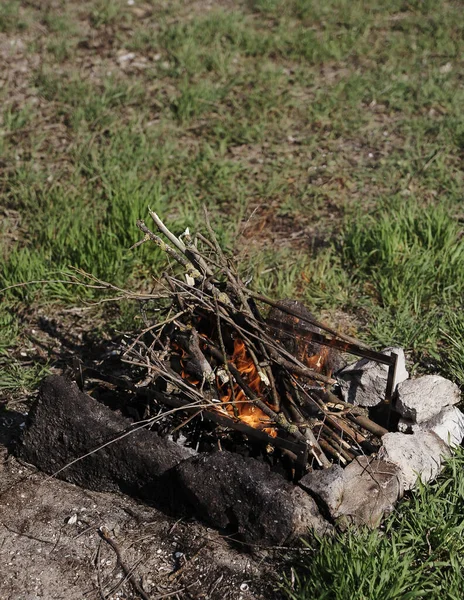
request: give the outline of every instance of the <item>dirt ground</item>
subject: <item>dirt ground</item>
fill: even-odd
[[[177,599],[266,600],[279,598],[275,552],[251,551],[235,548],[217,532],[197,522],[175,521],[156,510],[119,494],[92,492],[47,476],[29,465],[21,464],[5,447],[21,426],[21,417],[12,420],[4,414],[0,419],[0,561],[2,567],[0,586],[0,600],[86,600],[101,599],[109,600],[143,598],[128,579],[121,562],[150,600],[169,598]],[[98,532],[102,526],[117,545],[121,560],[113,548]]]

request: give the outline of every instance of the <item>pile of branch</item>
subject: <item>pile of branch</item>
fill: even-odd
[[[293,303],[275,302],[250,290],[243,282],[233,262],[227,258],[218,242],[205,208],[206,236],[199,233],[193,236],[187,229],[179,238],[169,230],[156,213],[149,211],[156,228],[153,232],[143,220],[136,223],[145,236],[134,247],[152,241],[174,262],[171,269],[163,275],[162,283],[169,301],[162,319],[154,323],[146,319],[146,327],[125,352],[124,361],[146,370],[144,380],[137,384],[138,390],[150,390],[160,404],[189,412],[188,421],[199,414],[225,427],[232,428],[281,450],[302,468],[327,468],[334,462],[345,465],[357,456],[374,451],[377,439],[387,431],[370,420],[358,409],[341,401],[332,391],[334,381],[327,366],[329,354],[340,349],[360,354],[369,353],[361,343],[316,321],[309,312]],[[252,422],[243,416],[245,404],[248,416],[254,412],[260,416]],[[294,347],[303,348],[304,352],[296,352]],[[245,358],[251,365],[243,368]]]

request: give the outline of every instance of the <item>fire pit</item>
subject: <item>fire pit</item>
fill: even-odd
[[[424,416],[413,410],[422,389],[410,392],[401,348],[376,352],[355,339],[318,322],[302,304],[292,300],[273,301],[246,288],[232,262],[224,255],[205,214],[208,235],[192,237],[188,231],[177,238],[151,210],[151,217],[167,243],[140,221],[138,226],[145,236],[137,245],[154,241],[177,265],[160,282],[161,292],[145,296],[142,308],[145,327],[135,338],[124,340],[119,368],[129,369],[125,375],[114,370],[76,364],[75,378],[80,388],[61,378],[46,379],[32,412],[19,451],[22,457],[50,473],[94,489],[119,489],[155,503],[171,513],[195,515],[246,543],[279,544],[305,533],[308,527],[324,533],[335,524],[359,523],[375,525],[416,480],[405,472],[413,467],[425,479],[435,476],[449,450],[451,429],[455,439],[462,438],[464,418],[454,406],[460,396],[453,383],[436,381],[434,406]],[[341,369],[348,354],[361,357],[354,365]],[[439,417],[447,410],[446,424]]]
[[[294,478],[298,478],[308,469],[329,467],[333,459],[345,465],[358,456],[372,453],[379,445],[379,437],[387,431],[358,410],[342,402],[330,390],[335,381],[332,377],[333,368],[340,365],[340,351],[349,352],[389,366],[385,397],[386,403],[391,400],[396,368],[396,354],[386,355],[369,350],[361,343],[318,322],[304,306],[294,301],[274,302],[247,289],[234,267],[225,257],[209,225],[209,238],[200,237],[201,251],[187,231],[181,240],[170,232],[155,213],[150,212],[153,220],[172,245],[167,245],[142,222],[137,223],[145,235],[144,241],[154,241],[186,270],[185,281],[170,275],[165,276],[171,302],[162,321],[154,324],[146,319],[146,329],[124,353],[124,360],[145,372],[137,387],[156,387],[153,393],[161,404],[177,408],[182,407],[193,415],[172,430],[188,432],[186,426],[195,414],[221,425],[215,443],[220,448],[232,445],[234,436],[222,435],[224,429],[239,432],[242,444],[244,437],[259,444],[266,455],[273,455],[273,462],[280,459],[290,465]],[[263,316],[263,305],[272,307],[268,316]],[[202,440],[196,440],[196,450],[200,448]]]

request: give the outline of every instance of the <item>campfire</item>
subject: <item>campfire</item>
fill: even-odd
[[[336,525],[363,524],[376,527],[406,490],[414,488],[418,473],[424,483],[436,477],[453,445],[460,444],[464,434],[464,416],[455,405],[461,400],[457,385],[435,374],[409,379],[403,348],[389,348],[377,353],[355,339],[318,322],[306,307],[294,300],[272,300],[251,290],[242,280],[235,264],[223,253],[205,212],[206,233],[174,235],[154,212],[149,211],[157,230],[137,222],[145,237],[134,246],[154,242],[170,258],[171,266],[150,294],[121,291],[140,302],[144,326],[140,332],[122,340],[117,359],[107,366],[104,360],[83,365],[76,361],[73,378],[52,376],[45,379],[31,411],[17,451],[21,457],[50,474],[96,490],[117,490],[130,493],[173,514],[197,517],[243,542],[271,546],[287,543],[311,529],[323,535]],[[350,353],[358,360],[344,367]]]
[[[161,283],[166,291],[164,308],[156,307],[156,322],[150,319],[147,307],[144,311],[145,328],[124,352],[123,360],[140,376],[134,387],[135,391],[152,400],[151,410],[182,409],[183,417],[170,410],[171,419],[163,423],[164,430],[177,437],[182,435],[185,443],[199,449],[248,447],[274,465],[279,462],[284,465],[289,478],[298,479],[309,470],[327,468],[336,463],[345,466],[357,457],[375,452],[386,429],[369,418],[366,411],[341,401],[332,372],[341,366],[341,353],[350,353],[388,365],[390,371],[384,400],[390,401],[396,366],[396,355],[389,356],[369,350],[364,344],[317,321],[305,306],[294,300],[274,301],[254,292],[243,283],[235,265],[226,257],[217,240],[205,210],[208,235],[192,235],[188,230],[181,236],[174,235],[154,212],[149,211],[157,230],[156,234],[142,221],[136,223],[145,236],[136,246],[153,241],[173,260],[175,267],[165,274]],[[191,423],[196,419],[212,422],[207,438]]]

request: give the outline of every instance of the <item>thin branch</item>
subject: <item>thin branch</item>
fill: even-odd
[[[108,530],[104,527],[101,527],[97,530],[100,536],[114,551],[116,555],[118,563],[134,589],[141,597],[144,600],[150,600],[150,598],[137,581],[134,576],[133,573],[123,560],[120,549],[118,545],[115,540],[111,538]]]
[[[187,273],[191,274],[193,278],[196,271],[190,261],[185,258],[170,246],[163,241],[160,237],[155,234],[148,228],[143,220],[138,220],[136,224],[138,228],[150,238],[161,250],[167,254],[186,269]],[[201,276],[197,272],[197,277]]]
[[[222,333],[221,321],[218,303],[216,297],[214,297],[216,312],[217,325],[219,342],[222,354],[223,360],[223,365],[228,377],[228,382],[230,387],[231,393],[234,416],[237,417],[239,416],[238,409],[236,403],[236,399],[233,379],[228,365],[228,361]]]

